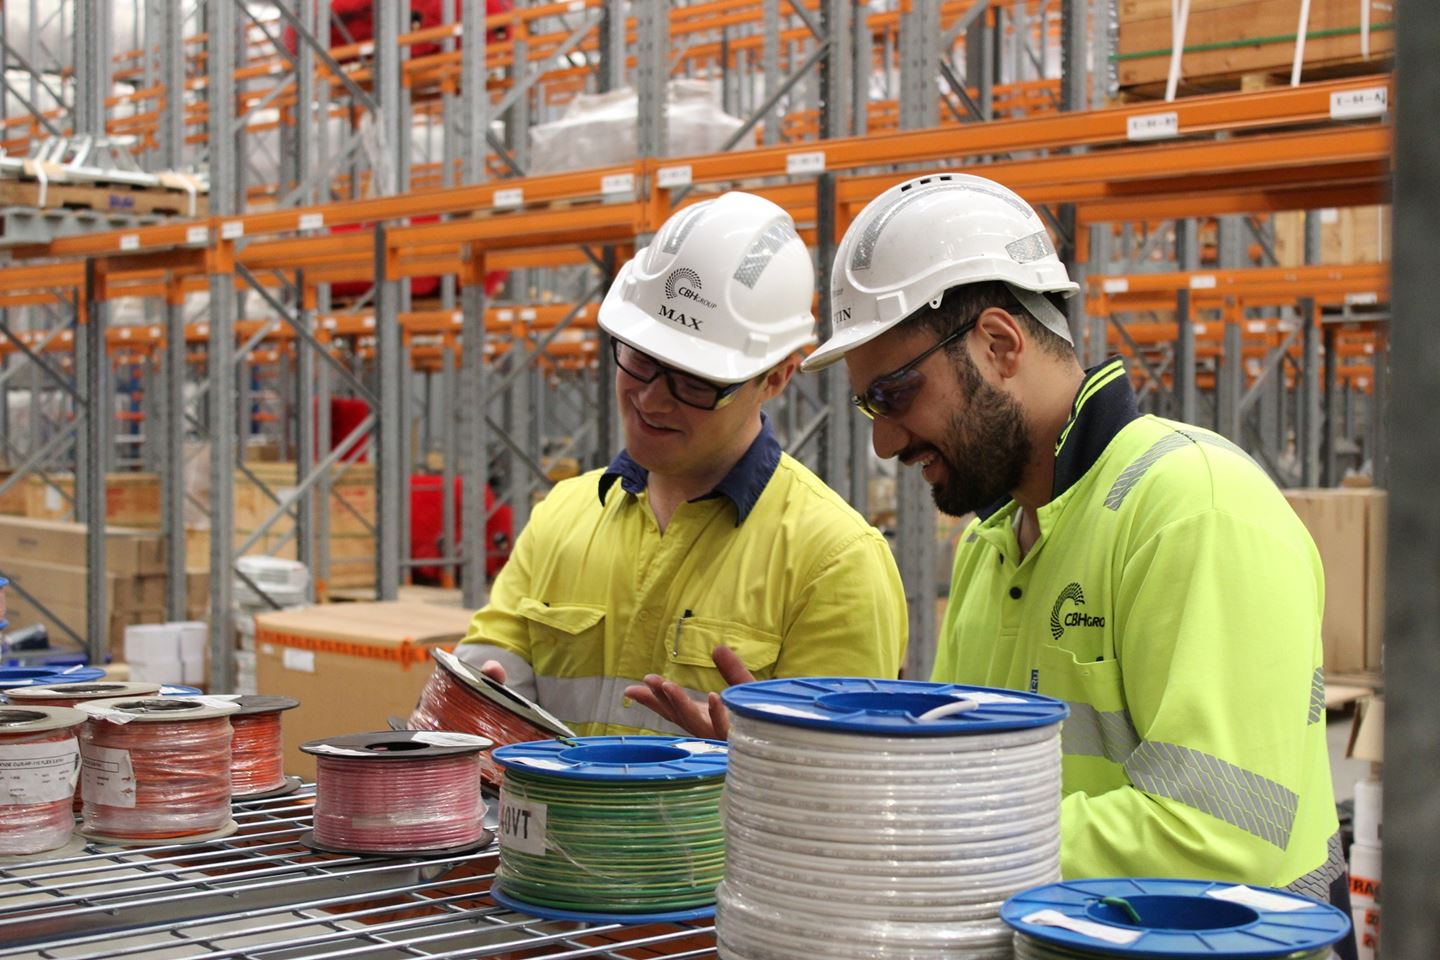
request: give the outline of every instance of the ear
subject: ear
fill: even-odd
[[[801,353],[797,352],[792,354],[764,374],[760,384],[762,395],[762,402],[772,399],[781,393],[798,370],[801,359]]]
[[[984,310],[977,321],[974,335],[976,362],[983,370],[988,370],[1000,379],[1011,379],[1017,375],[1022,355],[1029,346],[1021,322],[1004,308],[991,307]]]

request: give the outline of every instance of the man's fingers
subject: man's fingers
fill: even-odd
[[[503,665],[495,660],[487,660],[480,667],[481,673],[493,680],[502,684],[506,683],[507,678],[507,674]]]
[[[708,697],[708,704],[712,730],[711,739],[724,740],[728,739],[728,733],[729,727],[728,712],[719,693],[711,692]]]
[[[727,646],[719,645],[712,652],[712,659],[728,685],[733,685],[751,682],[755,679],[739,656]]]

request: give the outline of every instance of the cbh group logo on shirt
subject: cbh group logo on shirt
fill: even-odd
[[[1055,601],[1050,618],[1050,627],[1053,639],[1060,640],[1067,627],[1105,627],[1105,616],[1091,615],[1079,610],[1072,610],[1062,616],[1062,610],[1068,601],[1078,607],[1086,605],[1083,590],[1079,583],[1072,582],[1063,589]]]

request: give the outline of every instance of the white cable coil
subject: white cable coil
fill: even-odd
[[[803,955],[848,960],[887,960],[891,958],[1011,957],[1011,931],[997,918],[1000,905],[1013,893],[1059,879],[1060,736],[1058,724],[991,733],[902,737],[834,732],[733,715],[724,808],[727,834],[726,876],[718,891],[717,932],[721,957],[737,960],[784,960]]]

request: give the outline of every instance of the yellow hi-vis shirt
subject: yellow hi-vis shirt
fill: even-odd
[[[806,467],[781,452],[767,423],[744,460],[718,489],[727,492],[680,504],[662,536],[645,497],[644,472],[622,455],[609,471],[596,471],[559,483],[536,508],[457,653],[472,663],[492,656],[506,666],[512,683],[525,693],[531,669],[538,703],[583,735],[684,732],[623,695],[625,688],[653,672],[675,681],[696,697],[726,686],[710,655],[720,643],[734,649],[757,679],[817,675],[897,677],[908,636],[904,592],[891,551],[883,537]]]
[[[1013,500],[974,521],[960,541],[934,675],[937,680],[1027,689],[1068,701],[1072,713],[1063,726],[1062,874],[1067,878],[1119,876],[1189,877],[1288,887],[1324,902],[1344,872],[1325,735],[1321,635],[1323,572],[1312,540],[1271,480],[1237,446],[1200,428],[1139,414],[1123,363],[1116,358],[1088,373],[1058,444],[1053,500],[1038,510],[1039,538],[1021,562],[1013,523],[1017,506]]]

